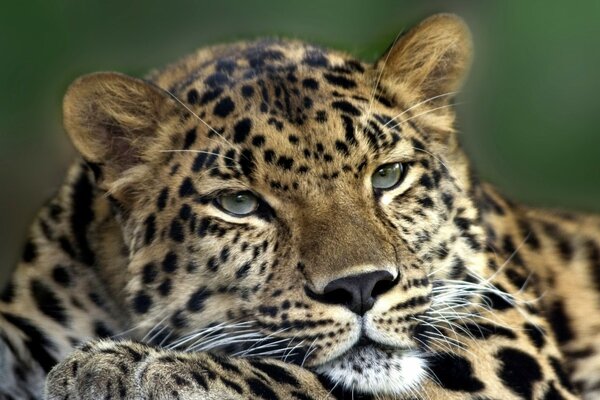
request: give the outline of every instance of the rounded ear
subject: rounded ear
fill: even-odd
[[[114,181],[123,171],[136,165],[142,158],[145,150],[154,140],[158,134],[160,124],[176,107],[172,98],[167,92],[148,82],[117,73],[109,72],[102,72],[83,76],[74,81],[67,90],[63,103],[63,111],[64,125],[75,147],[86,161],[100,166],[103,180]]]
[[[470,31],[462,19],[455,15],[449,14],[437,14],[426,19],[399,38],[375,65],[376,70],[380,70],[384,80],[393,84],[402,85],[413,91],[418,91],[421,99],[431,99],[439,95],[440,102],[447,102],[454,92],[459,89],[470,67],[472,58],[472,41]]]

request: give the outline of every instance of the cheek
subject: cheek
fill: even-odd
[[[269,229],[258,229],[244,225],[231,227],[228,223],[228,229],[223,228],[217,221],[206,224],[204,236],[187,248],[189,261],[188,278],[201,281],[204,286],[210,287],[213,291],[246,301],[264,287],[272,277],[273,271],[278,270],[278,259],[275,255],[281,250],[279,244],[274,235]]]
[[[446,227],[448,225],[447,220],[439,209],[434,206],[430,206],[424,207],[420,202],[413,199],[408,199],[403,202],[396,201],[389,206],[386,211],[386,216],[392,227],[389,234],[394,238],[401,261],[406,262],[415,257],[428,259],[427,253],[431,251],[433,244],[449,239],[452,235]],[[425,203],[429,205],[431,198],[427,197]]]

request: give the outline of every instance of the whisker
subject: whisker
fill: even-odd
[[[278,346],[280,344],[286,342],[289,344],[290,340],[290,339],[285,338],[287,339],[281,339],[274,342],[268,342],[264,344],[236,353],[237,354],[243,357],[251,355],[257,355],[254,353],[259,351],[258,350],[266,349]],[[263,339],[259,339],[254,343],[264,342],[264,340]]]
[[[413,320],[417,322],[421,323],[435,330],[437,332],[427,332],[422,336],[429,337],[428,335],[433,335],[438,336],[442,340],[449,346],[448,350],[452,351],[449,340],[450,342],[451,338],[447,337],[449,336],[443,334],[438,328],[437,326],[427,321],[424,321],[420,319],[413,317],[412,318]]]
[[[147,340],[143,339],[142,338],[142,342],[149,343],[153,343],[156,338],[160,336],[165,329],[168,329],[168,327],[169,326],[165,325],[164,326],[149,338]]]
[[[391,50],[396,44],[399,39],[403,34],[403,30],[400,30],[396,36],[390,47],[390,51],[388,51],[383,62],[383,64],[378,74],[377,78],[373,87],[371,91],[369,106],[368,110],[366,114],[366,118],[370,117],[372,109],[372,105],[375,99],[376,92],[379,85],[389,58],[391,54]]]
[[[504,269],[526,242],[529,238],[530,234],[529,232],[525,237],[499,268],[490,277],[485,280],[490,281],[491,281]]]
[[[292,354],[291,353],[299,347],[303,345],[304,341],[303,339],[302,341],[298,342],[291,350],[288,354],[287,353],[283,359],[284,362],[287,362],[288,357]],[[292,341],[293,343],[293,340]]]
[[[309,347],[309,348],[305,354],[303,360],[301,364],[301,367],[304,367],[305,362],[316,349],[316,346],[314,346],[317,339],[315,338]]]
[[[339,384],[342,381],[338,380],[328,393],[326,397],[327,398],[329,398],[331,394]]]
[[[408,108],[391,119],[382,126],[382,128],[385,128],[386,126],[411,110],[419,106],[442,97],[454,95],[458,93],[459,92],[454,91],[453,92],[449,92],[434,96],[420,102],[419,102]]]
[[[198,340],[204,339],[224,330],[229,330],[229,333],[240,333],[239,329],[237,332],[233,329],[246,328],[252,326],[253,322],[249,321],[246,321],[234,324],[229,324],[225,322],[210,327],[204,328],[192,334],[187,335],[172,344],[171,349],[174,349],[183,345],[191,341],[195,341],[197,343]]]
[[[464,104],[462,103],[463,102],[459,103],[448,104],[430,109],[424,112],[414,115],[413,115],[391,127],[391,129],[392,129],[396,128],[404,123],[405,123],[416,118],[433,112],[441,109],[453,107],[457,105]]]
[[[145,325],[147,325],[147,321],[143,321],[129,329],[122,331],[111,336],[111,338],[115,338],[114,339],[125,336],[127,334],[135,331],[140,329]],[[144,337],[141,340],[143,341],[145,337],[152,333],[152,331],[162,324],[168,317],[168,315],[166,315],[163,319],[154,325],[152,325],[152,329],[148,330]],[[168,314],[168,311],[163,311],[162,314]]]
[[[282,359],[282,361],[284,356],[287,357],[290,355],[290,351],[294,349],[293,347],[284,347],[279,349],[263,351],[246,355],[243,356],[246,357],[263,357],[268,356],[272,357],[276,355],[281,354],[282,355],[278,357]],[[297,353],[293,353],[294,356]]]
[[[173,331],[174,330],[169,330],[169,331],[165,337],[163,338],[159,344],[159,347],[163,347],[164,343],[168,341],[169,337],[172,335]]]
[[[186,152],[197,153],[201,153],[209,155],[214,155],[221,158],[230,160],[235,162],[238,160],[233,159],[233,158],[225,156],[221,154],[216,153],[207,151],[188,149],[174,149],[172,150],[160,150],[160,152]]]
[[[264,338],[260,340],[249,348],[246,350],[248,351],[252,350],[251,349],[262,341],[263,342],[270,339],[273,336],[284,332],[288,330],[290,328],[285,328],[278,330],[265,336],[264,337]]]
[[[255,337],[259,334],[253,331],[248,332],[244,332],[235,334],[229,332],[218,334],[212,337],[208,340],[202,341],[197,341],[185,350],[189,352],[194,351],[205,351],[209,349],[213,349],[223,345],[227,341],[231,341],[238,338],[248,338]]]
[[[416,147],[412,147],[415,151],[419,151],[429,155],[430,156],[439,162],[446,170],[450,177],[454,180],[460,185],[458,189],[461,189],[465,187],[460,179],[459,179],[453,174],[451,170],[441,159],[441,158],[430,152],[424,149]]]
[[[174,94],[168,90],[166,89],[162,89],[164,90],[178,103],[183,107],[191,114],[196,118],[210,130],[227,143],[232,146],[233,146],[223,135],[206,122],[196,113],[190,108]]]

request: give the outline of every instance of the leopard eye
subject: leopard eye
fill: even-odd
[[[380,166],[373,174],[371,178],[372,186],[374,189],[381,190],[388,190],[393,188],[397,186],[401,181],[403,177],[404,167],[402,163],[397,162],[395,163],[391,163]]]
[[[258,198],[250,192],[246,191],[244,192],[238,192],[230,194],[226,194],[219,196],[216,200],[217,206],[226,212],[234,216],[241,217],[249,215],[253,213],[257,210],[259,203]]]

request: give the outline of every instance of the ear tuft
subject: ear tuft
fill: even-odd
[[[375,68],[382,72],[383,78],[392,84],[404,86],[411,90],[420,92],[420,98],[427,99],[448,94],[454,92],[460,88],[471,64],[472,56],[472,41],[470,31],[462,19],[452,14],[438,14],[426,19],[401,37],[376,64]],[[446,96],[443,101],[447,101],[450,96]]]
[[[145,147],[155,137],[160,122],[172,106],[172,100],[166,92],[148,82],[117,73],[103,72],[83,76],[71,84],[64,98],[63,107],[64,125],[74,145],[86,161],[109,165],[114,169],[122,171],[134,165],[139,161]]]

